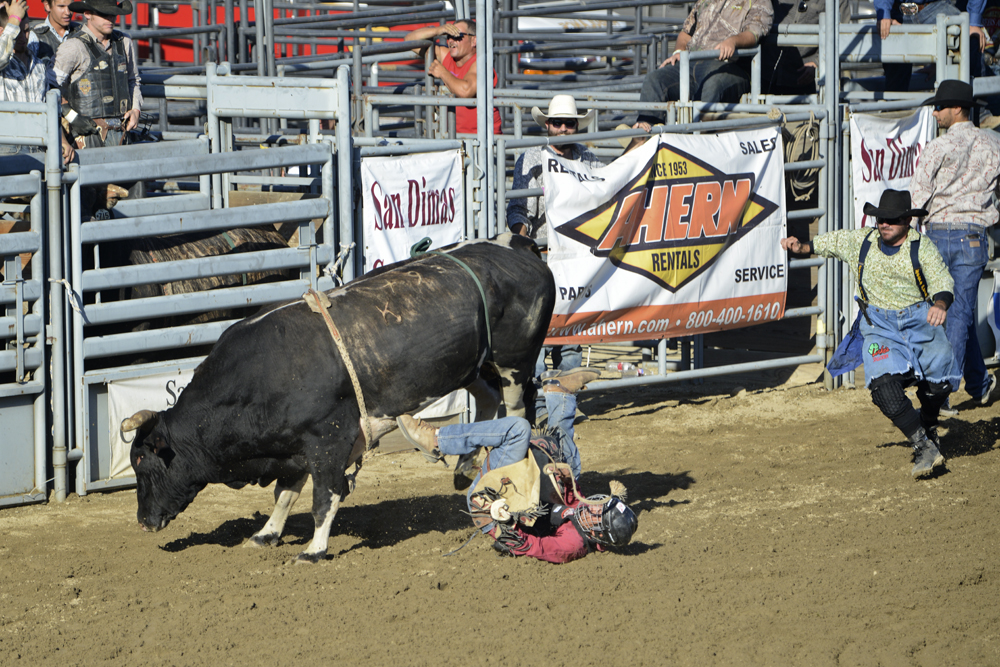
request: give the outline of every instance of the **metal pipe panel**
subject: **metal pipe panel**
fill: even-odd
[[[249,227],[268,224],[325,218],[331,213],[331,201],[320,198],[224,209],[195,211],[181,214],[171,213],[139,217],[114,219],[106,221],[92,221],[81,228],[81,239],[84,244],[197,231],[224,230],[240,227]]]
[[[81,282],[83,291],[92,291],[130,286],[161,283],[214,276],[297,268],[308,266],[310,262],[309,249],[288,248],[182,260],[83,271]],[[324,246],[317,250],[321,262],[328,263],[334,259],[331,248]]]

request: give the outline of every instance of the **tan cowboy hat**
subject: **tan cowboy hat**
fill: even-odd
[[[549,118],[574,118],[578,120],[580,125],[585,125],[591,122],[596,115],[596,111],[592,109],[585,114],[579,114],[577,110],[575,99],[571,95],[561,94],[553,97],[550,101],[548,108],[548,113],[543,113],[537,106],[532,108],[531,115],[539,126],[545,127]]]

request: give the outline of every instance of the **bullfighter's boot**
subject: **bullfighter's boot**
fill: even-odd
[[[929,437],[925,429],[921,427],[917,432],[913,434],[910,438],[914,448],[914,466],[911,473],[913,477],[918,479],[930,476],[936,468],[944,465],[945,459],[935,444]]]

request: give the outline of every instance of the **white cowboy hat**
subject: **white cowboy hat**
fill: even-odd
[[[578,114],[575,100],[572,95],[562,94],[553,97],[550,101],[547,114],[542,112],[537,106],[532,108],[531,115],[539,126],[545,127],[549,118],[574,118],[578,120],[580,125],[590,124],[597,112],[592,109],[585,114]]]

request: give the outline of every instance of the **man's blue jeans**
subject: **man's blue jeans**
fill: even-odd
[[[750,91],[750,76],[746,69],[737,62],[713,60],[694,61],[691,66],[690,89],[691,99],[707,103],[738,103],[742,95]],[[680,99],[680,64],[666,66],[648,72],[644,79],[640,96],[640,102],[659,102],[676,101]],[[666,118],[665,112],[652,111],[639,113],[638,121],[653,124],[664,123]]]
[[[545,356],[549,354],[552,360],[553,369],[564,371],[572,370],[582,365],[582,345],[567,345],[565,346],[544,346],[541,350],[535,366],[534,373],[535,378],[539,378],[546,369]],[[535,406],[536,424],[540,416],[546,413],[546,400],[540,388],[536,395]]]
[[[967,392],[974,398],[980,398],[988,391],[989,379],[978,341],[976,309],[979,284],[988,259],[988,249],[985,231],[981,226],[971,225],[964,229],[929,229],[926,236],[932,240],[939,251],[954,281],[954,302],[948,311],[945,324],[947,336],[952,346],[957,363],[965,379]]]
[[[891,16],[905,25],[931,25],[936,24],[938,15],[955,16],[961,13],[952,0],[938,0],[925,4],[915,15],[895,15]],[[900,63],[891,63],[883,65],[886,81],[885,90],[890,91],[908,91],[912,72],[912,65]],[[970,76],[975,77],[982,75],[983,61],[977,38],[974,44],[970,43],[970,50],[972,54],[970,61]]]
[[[485,472],[521,461],[527,456],[531,432],[531,425],[522,417],[507,417],[497,420],[445,426],[439,430],[437,440],[439,450],[446,455],[461,455],[473,453],[480,447],[490,448],[483,466]],[[556,431],[565,460],[570,466],[575,477],[579,477],[582,471],[579,453],[575,445],[573,424],[577,405],[576,395],[562,392],[545,392],[545,397],[548,413],[549,427]],[[469,490],[470,496],[482,475],[480,471]]]

